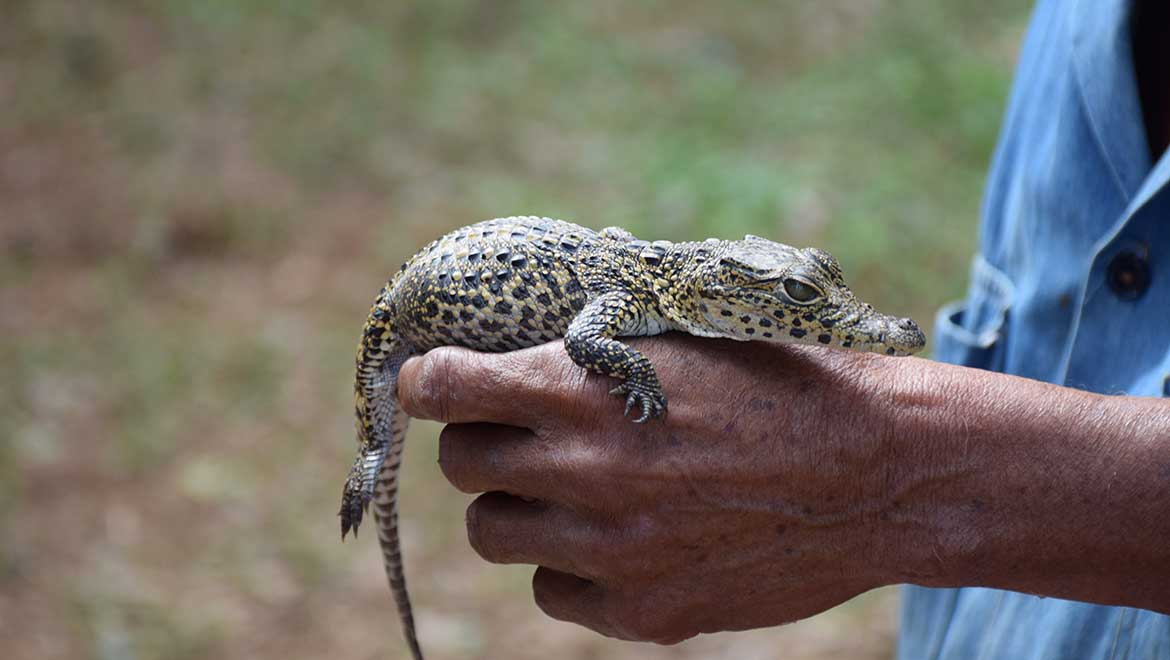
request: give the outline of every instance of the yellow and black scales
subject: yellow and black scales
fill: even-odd
[[[358,454],[346,481],[340,513],[342,536],[358,528],[368,504],[372,502],[387,575],[413,657],[421,658],[404,577],[397,526],[397,483],[408,419],[396,401],[396,375],[405,359],[439,346],[456,345],[482,351],[506,352],[563,338],[568,354],[577,365],[621,381],[612,392],[625,398],[625,413],[637,409],[637,423],[666,414],[667,402],[652,364],[643,354],[619,341],[619,337],[655,335],[673,330],[700,336],[821,345],[904,356],[922,349],[925,337],[913,320],[883,315],[856,299],[843,280],[839,265],[831,255],[815,248],[799,249],[752,236],[738,241],[715,240],[681,243],[641,241],[624,229],[610,227],[597,232],[565,221],[536,217],[512,217],[487,221],[461,228],[429,244],[401,267],[375,300],[358,348],[355,392]]]

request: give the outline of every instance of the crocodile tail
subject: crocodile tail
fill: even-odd
[[[381,449],[366,456],[378,456],[379,462],[368,461],[363,464],[363,469],[373,465],[377,475],[364,475],[364,482],[371,490],[375,522],[386,576],[400,618],[403,634],[415,660],[422,660],[422,654],[417,637],[410,600],[405,579],[398,524],[399,477],[409,418],[400,408],[394,395],[397,371],[406,354],[396,357],[388,370],[394,374],[388,377],[390,384],[380,391],[390,394],[377,396],[370,400],[376,421],[374,427],[378,434],[385,433],[386,442],[381,444]]]
[[[384,566],[392,594],[397,606],[405,637],[415,660],[423,659],[414,624],[412,610],[405,582],[397,517],[398,479],[409,417],[401,410],[396,397],[397,376],[402,363],[415,352],[394,332],[394,309],[389,297],[395,281],[391,281],[382,291],[372,307],[360,340],[356,359],[355,406],[358,452],[346,482],[340,511],[342,539],[351,528],[356,536],[364,513],[372,500]]]
[[[397,430],[375,487],[374,510],[384,567],[391,592],[396,604],[404,637],[415,660],[422,660],[423,656],[417,637],[410,600],[405,579],[398,526],[398,477],[408,417],[400,412],[392,426]]]

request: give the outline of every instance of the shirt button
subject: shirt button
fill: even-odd
[[[1145,257],[1133,251],[1122,251],[1111,260],[1108,266],[1107,276],[1109,286],[1118,297],[1125,300],[1136,300],[1144,294],[1150,283],[1150,266]]]

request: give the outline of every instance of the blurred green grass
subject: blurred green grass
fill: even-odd
[[[890,0],[580,3],[446,1],[430,3],[186,0],[7,0],[0,26],[0,535],[0,644],[8,658],[135,658],[385,656],[403,652],[371,538],[339,546],[334,512],[352,447],[350,385],[353,347],[368,304],[388,273],[415,249],[447,229],[488,217],[526,213],[564,217],[596,228],[617,223],[649,238],[692,239],[759,234],[836,253],[862,297],[927,322],[938,304],[961,293],[975,237],[979,198],[1027,8],[1023,1]],[[641,658],[736,657],[889,657],[892,595],[881,591],[809,622],[772,631],[713,636],[665,650],[615,643],[540,617],[526,592],[527,570],[482,565],[466,547],[460,522],[466,499],[447,488],[433,465],[435,426],[413,429],[403,507],[408,563],[425,637],[436,658],[505,657]]]

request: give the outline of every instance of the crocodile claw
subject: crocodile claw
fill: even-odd
[[[650,419],[663,417],[667,410],[667,404],[665,396],[661,391],[642,386],[632,385],[627,382],[619,385],[610,391],[611,395],[626,397],[623,416],[628,416],[631,410],[636,407],[641,410],[641,415],[632,421],[636,423],[642,423]]]
[[[358,531],[369,502],[355,492],[351,491],[347,485],[341,508],[338,513],[341,519],[341,537],[343,542],[351,529],[356,540]]]

